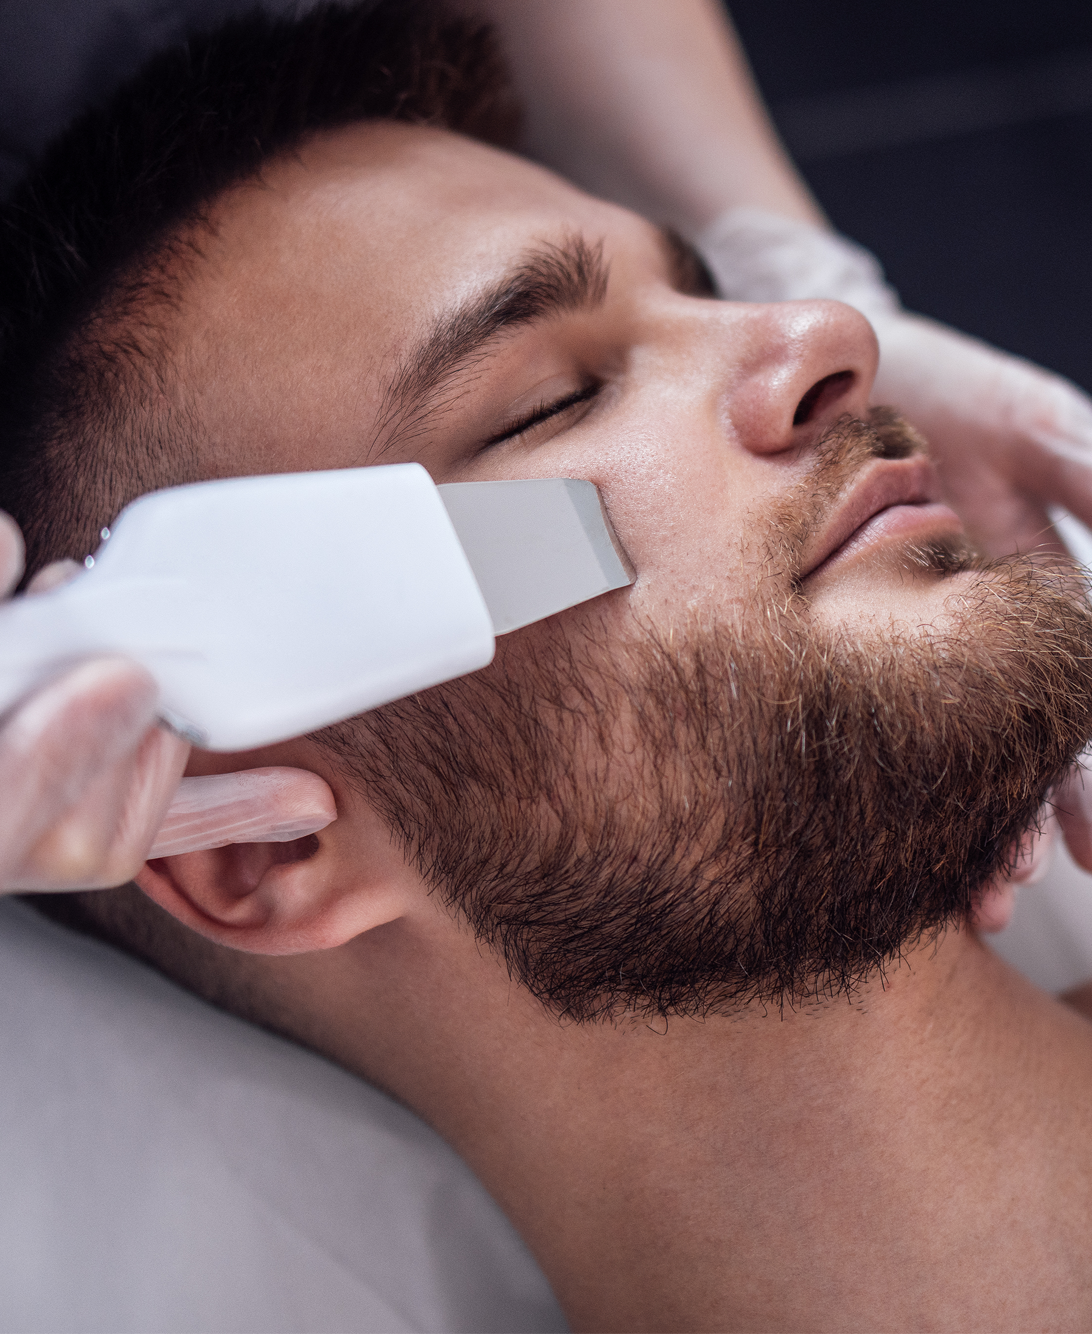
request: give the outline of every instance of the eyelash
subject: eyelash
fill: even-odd
[[[588,401],[598,395],[601,385],[593,384],[569,394],[549,404],[541,404],[516,422],[485,442],[486,445],[494,445],[518,437],[538,425],[559,415],[572,407]]]

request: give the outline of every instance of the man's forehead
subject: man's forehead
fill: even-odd
[[[404,304],[416,287],[425,293],[444,282],[473,281],[491,267],[500,269],[530,238],[602,225],[613,207],[582,193],[536,164],[446,131],[374,121],[318,136],[293,154],[267,166],[260,180],[233,193],[218,212],[217,229],[234,262],[273,274],[318,275],[332,266],[344,280],[357,271],[375,288],[396,287]]]
[[[390,192],[385,197],[404,195],[419,207],[434,202],[438,211],[480,210],[487,205],[573,202],[590,198],[548,170],[517,155],[443,129],[384,121],[362,122],[317,134],[291,154],[270,165],[263,174],[265,184],[312,194],[317,191]]]
[[[300,320],[308,330],[321,311],[327,322],[367,315],[374,349],[385,328],[403,331],[500,274],[529,243],[587,229],[600,236],[614,207],[585,195],[535,164],[444,131],[387,123],[365,123],[316,137],[296,152],[268,166],[260,178],[226,195],[213,212],[211,238],[199,246],[205,261],[192,273],[188,304],[202,329],[244,324],[251,335],[265,323]]]

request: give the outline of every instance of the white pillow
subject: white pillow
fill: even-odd
[[[0,1330],[13,1334],[253,1332],[556,1331],[567,1328],[545,1278],[498,1208],[460,1159],[410,1111],[318,1056],[208,1006],[133,959],[47,922],[23,904],[0,902]]]
[[[411,1112],[320,1057],[210,1007],[128,956],[46,922],[20,902],[0,903],[0,1333],[241,1334],[354,1334],[358,1331],[559,1331],[567,1328],[545,1278],[502,1214],[463,1162]],[[1092,978],[1092,880],[1062,852],[1045,883],[1022,890],[1012,926],[991,940],[1005,957],[1047,989],[1060,990]]]

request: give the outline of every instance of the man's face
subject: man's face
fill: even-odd
[[[836,304],[741,305],[703,299],[656,229],[634,215],[585,195],[527,162],[444,133],[385,125],[355,128],[322,139],[228,201],[182,309],[181,363],[199,418],[216,443],[198,463],[203,473],[243,473],[420,461],[438,482],[545,476],[587,477],[598,485],[640,576],[633,591],[613,604],[611,616],[723,615],[752,597],[757,569],[768,561],[769,513],[809,482],[818,438],[838,415],[864,415],[877,354],[873,333],[861,316]],[[916,503],[884,521],[895,544],[876,531],[867,561],[844,557],[806,581],[814,612],[835,619],[935,616],[944,597],[933,579],[908,580],[897,557],[908,535],[935,536],[959,529],[952,513],[921,502],[937,497],[935,482],[923,460],[871,468],[875,482]],[[494,306],[478,322],[500,326],[488,342],[475,342],[468,311],[491,292]],[[829,376],[838,376],[803,413],[792,423],[807,393]],[[807,559],[814,564],[835,534],[815,533]],[[547,418],[519,433],[512,429],[535,413]]]
[[[343,726],[327,735],[422,869],[530,988],[554,1009],[582,1018],[626,1008],[690,1012],[815,988],[840,989],[923,933],[964,911],[1092,728],[1089,624],[1064,575],[975,570],[914,437],[885,418],[878,433],[864,425],[877,348],[866,321],[833,302],[752,307],[708,300],[695,267],[642,219],[579,193],[535,166],[440,132],[370,125],[323,137],[223,202],[188,280],[172,337],[204,476],[421,461],[438,482],[567,475],[595,481],[638,574],[635,586],[510,637],[488,671]]]

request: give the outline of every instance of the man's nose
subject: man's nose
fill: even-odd
[[[739,310],[740,324],[735,327],[736,352],[743,350],[724,404],[739,443],[751,453],[769,455],[812,448],[834,420],[846,414],[864,416],[878,363],[878,346],[874,332],[865,317],[851,307],[836,301],[801,301],[747,306]]]

